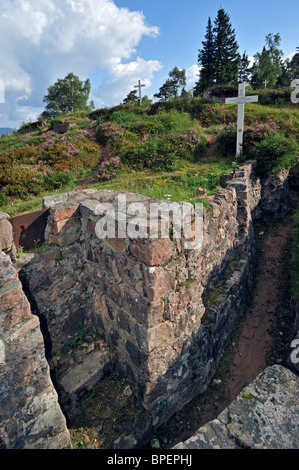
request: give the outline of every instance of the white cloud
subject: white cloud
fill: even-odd
[[[197,83],[199,79],[198,73],[199,74],[200,67],[196,64],[191,66],[186,69],[186,88],[187,90],[191,88],[195,85],[196,81]]]
[[[126,95],[121,94],[138,79],[143,79],[149,85],[154,73],[162,67],[157,60],[145,60],[135,56],[137,47],[144,36],[155,37],[160,33],[156,26],[148,26],[142,12],[117,7],[113,0],[30,0],[2,0],[0,18],[0,39],[1,43],[0,62],[0,78],[5,82],[6,99],[11,118],[17,122],[18,112],[23,121],[27,109],[29,117],[44,109],[43,98],[50,84],[72,72],[85,80],[97,68],[105,70],[106,76],[99,88],[92,90],[93,95],[102,101],[109,97],[122,100]],[[0,125],[4,126],[2,117]],[[99,91],[104,95],[99,97]]]
[[[142,88],[142,96],[148,94],[146,90],[151,86],[151,81],[153,77],[153,74],[161,69],[161,64],[155,60],[149,60],[147,61],[141,58],[137,57],[136,61],[132,61],[128,63],[123,63],[119,62],[110,67],[108,75],[105,78],[102,83],[94,92],[94,101],[96,106],[102,106],[105,104],[108,106],[113,104],[122,102],[129,92],[133,90],[139,79],[146,86]]]

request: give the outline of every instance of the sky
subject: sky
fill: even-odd
[[[1,0],[0,11],[0,127],[18,128],[23,122],[36,121],[45,107],[43,100],[49,86],[72,72],[83,81],[89,78],[91,82],[90,100],[94,102],[96,108],[119,105],[140,79],[144,86],[141,94],[152,98],[166,80],[170,71],[175,67],[186,70],[188,91],[198,79],[197,52],[202,46],[209,16],[214,21],[220,7],[229,14],[241,54],[245,51],[251,57],[265,46],[265,35],[279,33],[284,57],[290,56],[299,44],[299,0],[252,0],[248,3],[237,0],[127,0]]]

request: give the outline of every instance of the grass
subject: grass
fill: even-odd
[[[238,166],[234,155],[223,156],[220,146],[208,143],[217,137],[224,123],[235,122],[237,107],[233,105],[226,106],[206,103],[198,98],[177,100],[161,104],[163,111],[154,116],[148,116],[146,107],[120,106],[101,111],[100,115],[80,111],[58,117],[70,123],[69,131],[62,137],[58,134],[46,132],[47,128],[35,129],[25,124],[11,135],[0,137],[0,209],[12,216],[41,209],[44,196],[70,191],[79,186],[87,188],[121,190],[140,193],[146,196],[173,201],[204,202],[206,198],[197,194],[197,188],[206,189],[206,195],[211,195],[221,186],[220,177],[223,173],[230,172]],[[272,119],[280,123],[284,133],[299,140],[299,115],[298,106],[277,104],[271,105],[258,104],[246,104],[245,125],[252,125],[257,122],[264,122]],[[88,144],[82,133],[88,127],[95,130],[104,123],[111,123],[109,139],[110,149],[114,158],[119,158],[120,164],[103,168],[103,175],[108,173],[108,179],[98,179],[99,170],[97,162],[101,158],[98,146],[92,142]],[[39,148],[43,149],[43,160],[39,156]],[[138,167],[134,165],[135,157],[139,160]],[[70,150],[71,144],[75,144],[76,149]],[[158,157],[161,150],[163,157]]]

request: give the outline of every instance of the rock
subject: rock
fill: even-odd
[[[9,221],[9,215],[3,212],[0,212],[0,252],[3,251],[11,251],[11,250],[13,246],[13,230],[12,225]]]
[[[124,389],[123,394],[123,395],[127,397],[131,396],[133,392],[132,391],[131,387],[129,386],[128,386]]]
[[[10,449],[53,449],[72,448],[69,432],[66,425],[66,421],[58,402],[58,397],[51,380],[49,367],[45,357],[44,341],[40,328],[38,317],[32,314],[29,303],[23,291],[16,272],[12,265],[9,257],[1,252],[0,257],[0,303],[1,307],[0,342],[4,347],[4,354],[0,361],[0,447]]]
[[[164,238],[150,242],[140,241],[136,241],[131,244],[129,248],[132,255],[145,263],[149,266],[154,266],[166,261],[172,256],[174,248],[173,242],[168,238]]]
[[[299,386],[299,377],[288,369],[279,365],[275,365],[266,369],[250,384],[240,393],[237,397],[217,418],[203,426],[189,439],[176,445],[172,449],[206,449],[210,448],[217,449],[237,448],[258,449],[299,449],[299,404],[298,400]]]
[[[130,435],[126,436],[121,436],[116,439],[113,444],[113,449],[132,449],[136,448],[137,443],[136,439],[133,435]]]
[[[71,417],[76,408],[77,402],[85,391],[91,391],[95,386],[111,369],[113,361],[111,355],[107,349],[103,351],[96,349],[86,354],[81,356],[81,362],[69,370],[67,369],[65,374],[57,378],[57,383],[62,394],[67,395],[70,404],[66,406],[67,412]]]
[[[66,133],[70,125],[70,123],[62,122],[60,123],[55,123],[53,126],[53,132],[61,134]]]
[[[160,447],[160,443],[158,439],[154,438],[151,441],[150,445],[152,449],[160,449],[161,445]]]

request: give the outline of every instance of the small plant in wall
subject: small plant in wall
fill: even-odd
[[[72,350],[81,349],[83,343],[89,338],[90,338],[94,341],[101,339],[101,335],[93,324],[90,329],[84,329],[84,325],[80,322],[77,326],[73,339],[72,338],[63,346],[61,350],[55,354],[60,357],[66,355]]]

